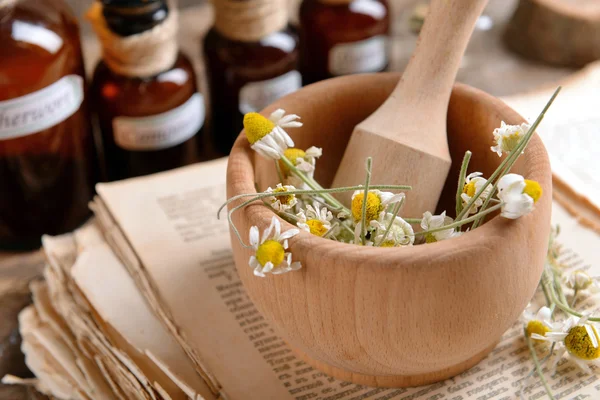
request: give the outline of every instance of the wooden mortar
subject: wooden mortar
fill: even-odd
[[[539,182],[545,192],[532,213],[517,220],[509,220],[496,216],[477,229],[452,240],[404,248],[372,248],[339,243],[302,232],[290,241],[293,258],[302,262],[302,270],[263,278],[255,277],[248,263],[252,251],[242,247],[232,233],[232,241],[236,265],[247,292],[260,310],[301,357],[311,365],[337,378],[371,386],[401,387],[423,385],[453,376],[473,366],[488,354],[503,334],[519,316],[534,293],[542,272],[550,227],[551,195],[551,171],[545,147],[536,135],[512,171]],[[317,163],[316,177],[325,187],[330,184],[355,125],[369,115],[389,96],[398,80],[398,74],[378,74],[336,78],[309,86],[282,99],[263,111],[265,116],[278,107],[300,115],[305,126],[289,131],[300,149],[315,145],[323,148],[323,156]],[[473,152],[470,171],[481,171],[488,177],[502,160],[491,149],[494,130],[502,120],[513,125],[524,121],[521,117],[498,99],[465,85],[455,85],[449,106],[447,126],[450,151],[454,161],[439,204],[452,213],[460,163],[466,149]],[[228,196],[255,192],[254,182],[263,190],[278,183],[273,162],[256,155],[242,133],[230,154],[227,178]],[[274,213],[257,203],[234,214],[233,219],[246,241],[250,226],[256,225],[263,231]],[[292,227],[283,221],[283,231]]]

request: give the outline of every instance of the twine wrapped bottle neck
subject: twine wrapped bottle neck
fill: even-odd
[[[215,15],[214,27],[221,34],[231,40],[247,42],[255,42],[270,34],[283,29],[287,26],[288,20],[287,0],[213,0]]]
[[[347,5],[351,3],[356,0],[318,0],[318,2],[323,4],[330,5]]]
[[[99,3],[94,3],[86,15],[98,37],[102,45],[103,53],[103,60],[112,71],[118,74],[130,77],[148,78],[170,69],[174,64],[177,58],[179,49],[177,41],[178,23],[178,16],[176,7],[171,7],[166,19],[152,28],[140,33],[123,36],[112,31],[108,25],[103,13],[103,6]]]

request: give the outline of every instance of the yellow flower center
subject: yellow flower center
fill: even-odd
[[[536,203],[542,195],[542,189],[539,183],[535,181],[525,179],[525,183],[526,185],[523,191],[523,193],[528,195],[533,199],[534,203]]]
[[[476,188],[475,183],[476,182],[472,181],[467,184],[466,183],[463,189],[463,193],[467,194],[469,197],[473,197],[476,193]]]
[[[392,240],[387,240],[381,244],[380,247],[395,247],[396,245],[396,243]]]
[[[274,190],[273,189],[274,197],[277,199],[283,204],[287,205],[291,205],[293,202],[295,198],[295,194],[281,195],[274,195],[277,193],[283,193],[288,191],[285,187],[279,187]]]
[[[546,333],[550,331],[550,330],[545,324],[538,320],[533,320],[529,321],[526,327],[527,336],[530,337],[533,333],[537,334],[541,336],[545,336]],[[536,339],[534,340],[538,341],[542,340]]]
[[[425,239],[426,243],[434,243],[438,241],[436,237],[431,233],[427,233],[426,235],[425,233]]]
[[[509,152],[515,149],[521,139],[521,136],[519,132],[515,132],[510,135],[503,138],[502,145],[503,150]]]
[[[271,132],[275,127],[274,123],[263,116],[255,112],[245,114],[243,122],[244,127],[246,136],[251,145],[256,142],[260,140]]]
[[[285,251],[281,243],[277,241],[273,240],[267,240],[257,248],[256,257],[261,266],[265,266],[269,261],[276,267],[282,263],[284,259]]]
[[[375,193],[369,192],[367,197],[366,206],[366,222],[376,220],[383,207],[382,208],[381,199]],[[360,221],[362,218],[362,211],[364,195],[364,192],[358,194],[353,198],[351,206],[352,214],[355,221]]]
[[[569,330],[568,334],[564,341],[566,349],[573,355],[584,360],[593,360],[600,357],[600,347],[594,347],[585,327],[583,326],[575,326]],[[600,340],[596,328],[592,326],[591,329],[592,329],[597,340]]]
[[[297,164],[297,158],[304,158],[306,155],[305,151],[297,148],[289,148],[284,151],[284,155],[295,167]],[[284,174],[288,176],[290,172],[288,167],[280,159],[279,165]]]
[[[310,233],[317,236],[322,237],[323,237],[328,230],[325,226],[322,221],[314,219],[311,219],[306,222],[310,229]]]

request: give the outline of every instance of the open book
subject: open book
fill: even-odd
[[[600,68],[600,62],[595,62],[562,82],[564,87],[539,127],[538,131],[549,153],[554,176],[554,198],[584,224],[600,233]],[[558,83],[530,93],[507,97],[502,100],[530,121],[533,121],[558,85]]]
[[[3,378],[6,383],[29,384],[59,399],[220,399],[243,400],[329,399],[430,399],[513,399],[522,387],[524,398],[542,398],[543,388],[533,379],[522,380],[531,370],[532,364],[522,337],[522,324],[518,322],[505,335],[494,351],[478,365],[457,377],[428,386],[408,389],[372,388],[336,380],[309,366],[299,359],[262,316],[245,293],[232,259],[227,222],[216,218],[216,211],[225,198],[225,159],[145,177],[98,185],[99,197],[92,203],[96,219],[72,234],[43,238],[48,262],[44,273],[45,281],[31,284],[35,303],[20,314],[20,324],[27,363],[38,378],[26,381],[10,376]],[[600,384],[596,376],[584,375],[569,364],[561,364],[550,382],[557,397],[573,399],[576,395],[600,397]],[[600,237],[583,228],[558,206],[554,217],[563,225],[564,237],[571,245],[590,250],[600,245]],[[584,262],[571,251],[563,255],[570,264]]]

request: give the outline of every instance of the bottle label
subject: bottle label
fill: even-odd
[[[59,124],[74,114],[80,107],[84,99],[83,78],[77,75],[69,75],[40,90],[17,98],[4,101],[0,101],[0,140],[12,139],[40,132]]]
[[[204,124],[205,116],[205,109],[203,97],[200,93],[195,93],[183,104],[167,112],[147,117],[118,117],[113,120],[113,131],[116,144],[123,149],[135,151],[144,151],[157,150],[169,148],[185,142],[196,134]]]
[[[261,110],[278,99],[299,89],[302,84],[301,76],[299,72],[294,70],[275,78],[267,80],[248,83],[242,87],[239,97],[239,109],[242,114],[253,112],[257,112]]]
[[[329,70],[332,75],[344,75],[358,73],[378,72],[384,69],[388,62],[387,39],[385,35],[380,35],[368,39],[356,42],[338,44],[331,49],[329,56]]]

